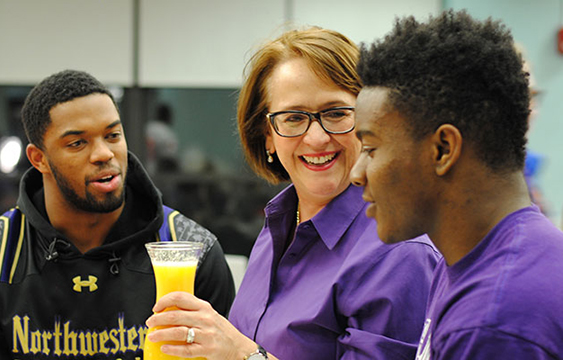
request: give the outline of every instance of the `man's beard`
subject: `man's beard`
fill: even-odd
[[[116,194],[108,193],[104,199],[100,201],[96,200],[92,194],[88,192],[87,187],[85,197],[80,197],[72,188],[66,177],[60,173],[55,165],[49,161],[50,167],[58,187],[65,198],[65,199],[77,209],[85,212],[98,213],[109,213],[118,209],[124,203],[125,192],[123,187],[121,192]],[[125,177],[124,179],[123,178],[125,184]]]

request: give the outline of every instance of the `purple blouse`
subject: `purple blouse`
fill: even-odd
[[[294,241],[284,252],[296,214],[297,198],[294,187],[291,185],[269,202],[265,210],[267,220],[253,247],[246,273],[231,310],[229,320],[243,333],[261,345],[269,352],[281,359],[413,359],[423,325],[425,308],[433,271],[440,256],[426,236],[393,245],[386,245],[378,239],[375,221],[365,216],[366,203],[361,198],[362,189],[352,186],[334,199],[312,219],[299,225]]]

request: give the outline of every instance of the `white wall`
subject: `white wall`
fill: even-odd
[[[88,71],[95,75],[103,82],[126,85],[132,84],[133,73],[132,68],[133,56],[132,45],[133,27],[132,0],[93,1],[89,0],[0,0],[0,85],[33,85],[50,74],[68,68]]]
[[[316,25],[339,31],[357,43],[364,42],[369,44],[377,38],[383,37],[387,32],[391,30],[396,17],[412,15],[421,20],[427,18],[429,14],[437,14],[441,9],[441,0],[350,0],[346,1],[338,0],[294,0],[293,13],[293,18],[296,24]]]
[[[244,65],[255,47],[283,31],[289,20],[298,25],[318,25],[340,31],[356,42],[364,41],[369,42],[391,29],[395,16],[409,14],[423,16],[439,11],[441,0],[350,0],[346,1],[324,0],[139,0],[139,54],[138,85],[146,87],[180,87],[231,88],[240,86]],[[67,68],[74,68],[89,71],[105,83],[126,86],[134,85],[135,77],[133,37],[134,19],[133,11],[135,0],[94,1],[90,0],[0,0],[0,85],[32,85],[51,73]]]
[[[284,18],[284,0],[239,0],[235,1],[215,0],[202,1],[198,0],[141,0],[140,61],[140,82],[141,86],[160,87],[238,87],[241,82],[241,75],[246,60],[245,55],[262,35],[271,33],[276,25],[282,23]]]
[[[440,0],[407,0],[391,2],[384,0],[369,1],[363,0],[336,1],[314,0],[240,0],[236,1],[214,0],[203,1],[193,0],[142,0],[141,17],[140,84],[146,86],[236,87],[240,85],[244,66],[254,49],[263,42],[276,36],[288,26],[317,25],[340,31],[355,41],[371,41],[391,29],[395,16],[411,14],[418,17],[438,12],[440,8]]]

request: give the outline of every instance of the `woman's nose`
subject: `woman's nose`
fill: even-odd
[[[314,146],[320,144],[328,143],[331,139],[331,135],[326,132],[322,127],[318,121],[312,121],[309,128],[305,134],[303,141],[310,145]]]

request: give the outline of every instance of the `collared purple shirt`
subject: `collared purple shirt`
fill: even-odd
[[[366,203],[361,198],[362,189],[352,186],[334,199],[312,219],[299,225],[295,239],[284,253],[285,245],[296,214],[297,198],[294,187],[290,185],[267,204],[265,225],[257,239],[249,260],[248,268],[231,310],[229,319],[242,333],[254,340],[268,351],[282,360],[301,359],[413,359],[423,324],[425,308],[433,270],[440,256],[426,236],[393,245],[386,245],[378,239],[375,221],[365,216]]]

